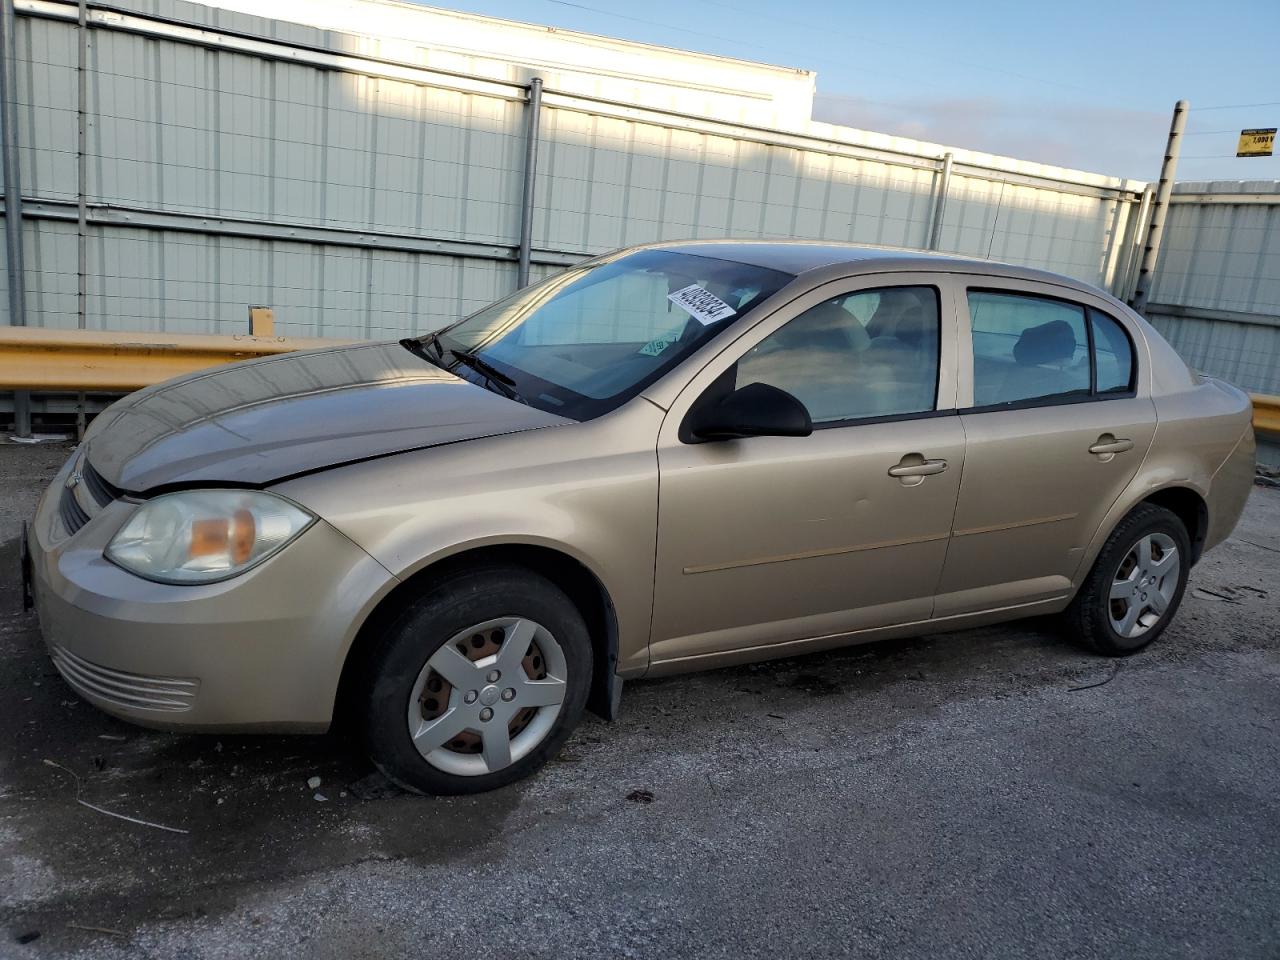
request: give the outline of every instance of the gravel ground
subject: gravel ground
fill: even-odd
[[[0,445],[0,686],[6,722],[0,748],[0,956],[155,957],[825,957],[1280,957],[1280,490],[1256,488],[1237,534],[1196,567],[1180,617],[1153,650],[1120,662],[1077,652],[1041,620],[878,645],[628,686],[618,723],[587,719],[557,762],[526,784],[474,798],[420,799],[389,790],[339,737],[194,737],[147,732],[110,719],[76,699],[44,657],[33,616],[18,612],[17,531],[68,447]],[[185,832],[132,824],[77,804],[76,799]]]

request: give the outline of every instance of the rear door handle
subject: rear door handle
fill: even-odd
[[[1134,448],[1134,443],[1131,439],[1123,438],[1117,438],[1109,434],[1104,434],[1099,437],[1097,442],[1088,448],[1090,453],[1096,455],[1112,455],[1129,451]]]
[[[902,462],[895,466],[888,469],[888,475],[897,478],[920,478],[941,473],[947,468],[947,461],[943,459],[935,459],[929,460],[904,457]]]

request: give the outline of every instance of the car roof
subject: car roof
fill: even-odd
[[[847,267],[850,275],[884,272],[919,271],[924,272],[971,273],[1053,283],[1092,293],[1103,292],[1094,286],[1056,273],[994,261],[899,249],[801,241],[703,240],[653,244],[649,248],[729,260],[797,275],[813,270],[840,265]]]

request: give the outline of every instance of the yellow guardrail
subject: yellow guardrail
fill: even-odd
[[[1280,396],[1273,396],[1257,394],[1251,394],[1253,406],[1253,422],[1255,429],[1280,434]]]
[[[61,330],[31,327],[0,327],[0,389],[21,389],[64,392],[77,391],[127,392],[201,369],[250,358],[343,344],[354,341],[323,338],[307,338]]]
[[[328,338],[297,338],[242,335],[214,335],[66,330],[31,327],[0,327],[0,388],[66,392],[90,391],[127,392],[201,369],[250,358],[345,344],[358,341]],[[1280,397],[1252,394],[1254,428],[1280,434]]]

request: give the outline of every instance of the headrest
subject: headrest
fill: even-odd
[[[1054,320],[1024,330],[1013,349],[1014,358],[1019,365],[1030,366],[1054,362],[1071,358],[1074,354],[1077,346],[1075,335],[1070,325],[1062,320]]]
[[[846,329],[854,318],[850,314],[834,301],[828,300],[806,311],[803,318],[806,327],[811,330]]]
[[[900,288],[881,291],[876,309],[866,326],[869,334],[873,337],[895,336],[895,325],[905,311],[921,305],[921,300],[914,290]]]
[[[850,349],[861,350],[870,342],[858,319],[834,301],[826,301],[810,309],[782,328],[778,333],[779,341],[791,349],[813,348],[844,351]]]
[[[935,325],[926,316],[926,311],[918,305],[913,305],[905,308],[900,314],[892,331],[893,336],[906,343],[916,345],[927,336],[936,337]]]

